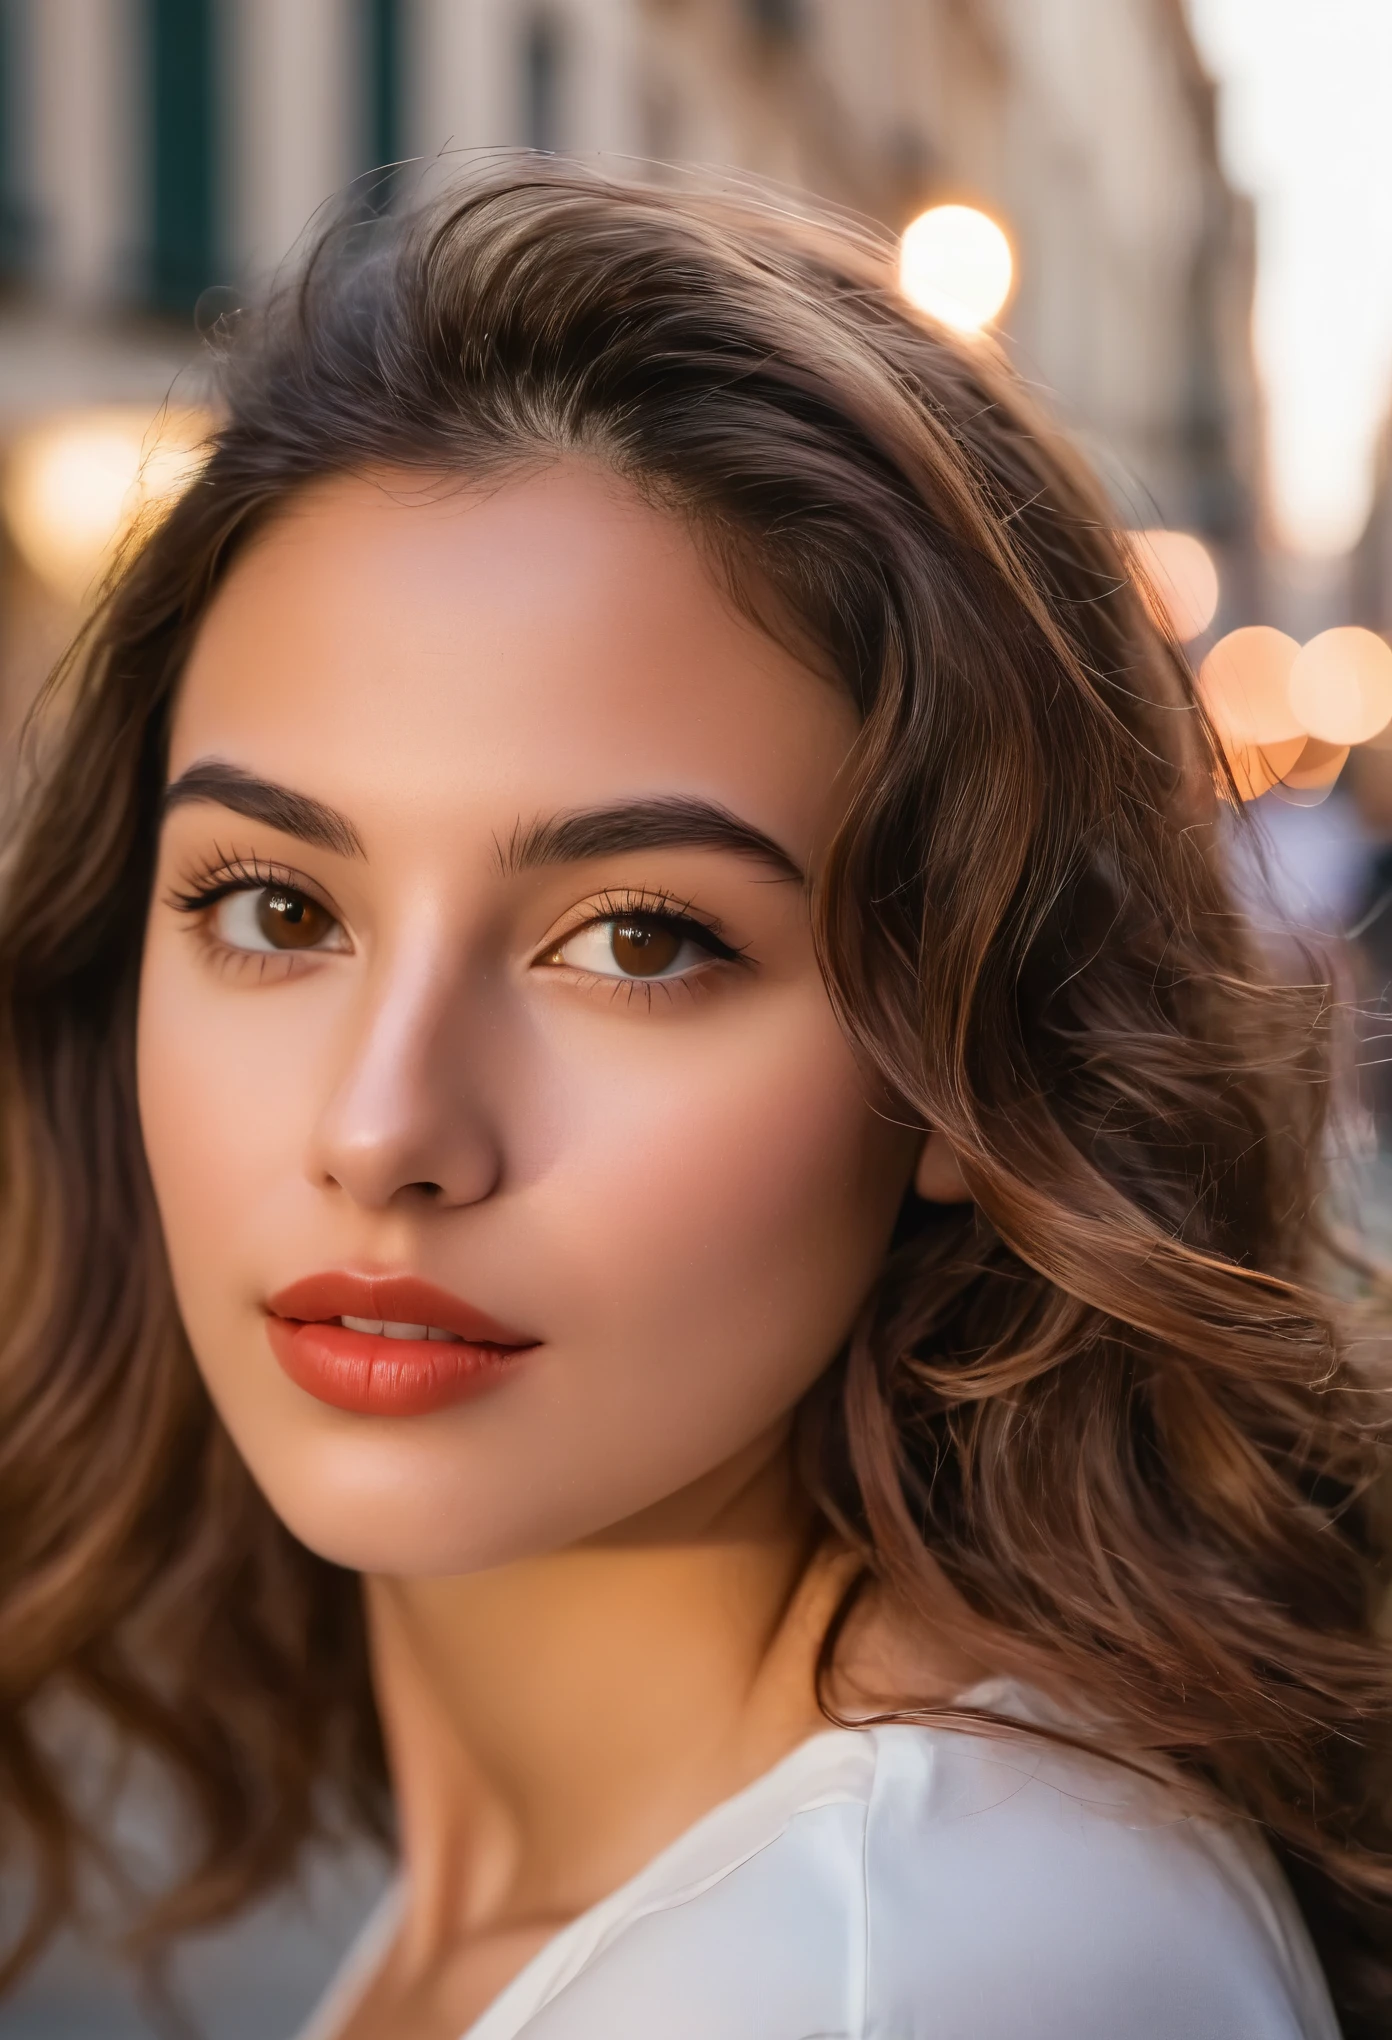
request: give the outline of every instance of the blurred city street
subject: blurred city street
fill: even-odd
[[[961,331],[992,333],[1100,468],[1155,600],[1193,660],[1238,780],[1264,823],[1271,868],[1247,867],[1257,917],[1354,938],[1351,966],[1364,1019],[1363,1134],[1369,1183],[1380,1183],[1377,1134],[1392,1147],[1392,1080],[1381,1077],[1380,1012],[1392,965],[1392,413],[1392,148],[1385,136],[1392,39],[1389,0],[1329,0],[1327,42],[1309,36],[1303,0],[784,0],[0,0],[0,798],[11,781],[23,718],[122,535],[191,473],[209,419],[202,336],[276,276],[320,211],[351,186],[364,213],[438,187],[477,150],[517,145],[572,154],[615,175],[675,178],[684,164],[827,198],[902,235],[904,292]],[[290,2040],[385,1881],[388,1866],[368,1855],[317,1863],[305,1887],[180,1956],[172,1985],[209,2040]],[[66,1939],[0,2009],[0,2040],[123,2040],[181,2030],[105,1957]],[[1349,297],[1322,281],[1328,259],[1361,233],[1368,274]],[[1328,249],[1300,178],[1329,157]],[[1369,1195],[1367,1230],[1392,1242],[1386,1197]],[[1279,97],[1306,77],[1309,133]],[[157,1851],[159,1823],[136,1806],[129,1816]]]

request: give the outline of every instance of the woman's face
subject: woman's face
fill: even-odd
[[[430,492],[392,478],[323,483],[283,514],[236,565],[199,633],[173,719],[169,796],[143,966],[138,1069],[144,1134],[182,1315],[212,1396],[253,1473],[290,1529],[321,1554],[358,1569],[411,1574],[463,1572],[581,1539],[691,1491],[766,1449],[841,1342],[878,1266],[913,1167],[917,1139],[875,1107],[833,1015],[814,955],[807,890],[839,817],[855,716],[838,692],[747,623],[718,589],[684,526],[606,476],[573,463],[477,492]]]

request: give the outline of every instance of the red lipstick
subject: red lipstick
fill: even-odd
[[[268,1337],[276,1359],[293,1382],[317,1399],[352,1413],[401,1416],[422,1414],[446,1408],[497,1383],[538,1340],[503,1325],[437,1286],[409,1275],[367,1275],[332,1270],[300,1279],[266,1301]]]

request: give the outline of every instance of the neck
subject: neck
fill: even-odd
[[[795,1485],[785,1438],[780,1436],[639,1520],[573,1548],[464,1578],[368,1581],[367,1595],[375,1677],[395,1789],[414,1935],[422,1948],[481,1927],[553,1923],[572,1915],[624,1881],[711,1806],[746,1785],[821,1725],[812,1676],[817,1651],[845,1566],[814,1555],[815,1524]]]

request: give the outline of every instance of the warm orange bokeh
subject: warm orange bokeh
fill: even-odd
[[[1334,786],[1349,756],[1349,746],[1329,743],[1317,737],[1310,737],[1302,747],[1294,764],[1279,775],[1279,782],[1287,797],[1299,805],[1318,805]]]
[[[1258,625],[1239,629],[1222,638],[1204,660],[1199,675],[1199,693],[1226,747],[1280,745],[1309,734],[1290,703],[1289,682],[1300,648],[1296,640],[1270,626]]]
[[[1217,611],[1220,590],[1217,568],[1207,547],[1191,533],[1157,528],[1129,533],[1127,541],[1140,574],[1142,593],[1158,621],[1183,643],[1198,637],[1210,626]]]
[[[1241,799],[1254,800],[1279,785],[1299,804],[1317,804],[1336,783],[1352,745],[1369,742],[1392,723],[1392,648],[1370,631],[1350,626],[1325,631],[1301,648],[1294,639],[1268,626],[1251,626],[1230,633],[1217,644],[1199,669],[1199,693],[1216,728]]]
[[[900,243],[899,281],[901,290],[912,304],[960,332],[974,332],[989,324],[1005,306],[1014,279],[1014,259],[1009,239],[994,219],[974,206],[938,205],[917,216],[905,230]]]
[[[30,428],[13,443],[6,462],[2,498],[5,518],[18,551],[31,571],[63,601],[77,604],[98,581],[125,540],[151,515],[158,515],[187,484],[206,458],[212,418],[202,410],[166,404],[154,415],[146,404],[98,406],[53,416]]]
[[[1244,801],[1255,800],[1283,781],[1298,764],[1310,741],[1299,736],[1266,746],[1248,744],[1224,735],[1224,751],[1240,798]]]
[[[1352,746],[1374,737],[1392,721],[1392,649],[1376,633],[1354,626],[1343,626],[1320,633],[1302,648],[1289,677],[1289,697],[1293,711],[1309,734],[1332,746]]]

